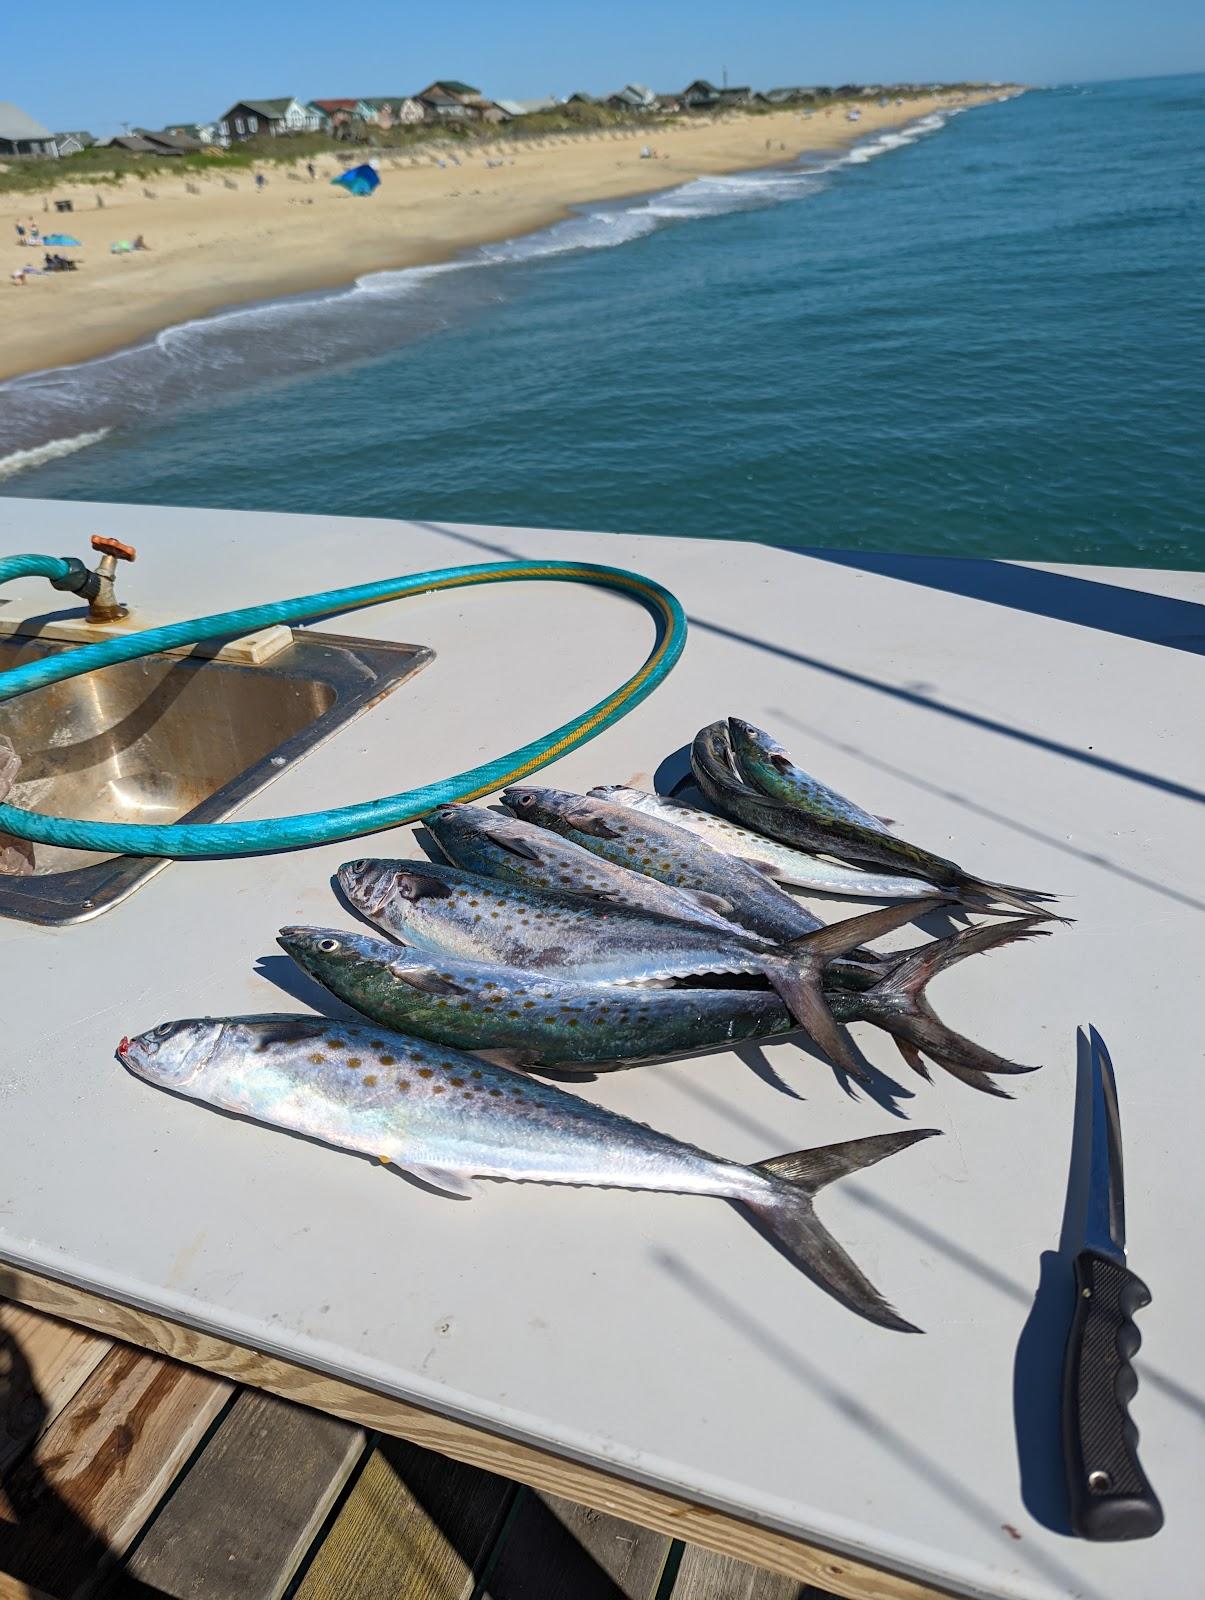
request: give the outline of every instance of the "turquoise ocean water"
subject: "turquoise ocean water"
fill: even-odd
[[[692,183],[662,195],[585,209],[558,227],[438,267],[372,274],[347,289],[241,309],[168,330],[146,345],[108,359],[0,385],[0,491],[8,494],[412,517],[761,539],[784,544],[1205,568],[1205,76],[1036,91],[775,170]]]

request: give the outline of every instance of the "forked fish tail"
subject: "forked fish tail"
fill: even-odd
[[[760,1229],[799,1269],[842,1304],[880,1326],[904,1332],[921,1332],[915,1325],[900,1317],[815,1214],[812,1198],[825,1184],[866,1168],[940,1131],[935,1129],[911,1129],[785,1154],[755,1165],[751,1170],[773,1180],[772,1189],[738,1202],[751,1213]]]

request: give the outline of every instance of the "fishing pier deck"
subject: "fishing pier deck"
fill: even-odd
[[[1011,1104],[907,1075],[887,1038],[859,1028],[857,1041],[881,1075],[874,1095],[850,1095],[829,1068],[794,1042],[601,1078],[574,1091],[742,1161],[912,1124],[946,1133],[824,1194],[817,1209],[869,1275],[926,1336],[897,1336],[856,1320],[798,1275],[729,1207],[678,1197],[498,1184],[460,1205],[337,1152],[217,1115],[136,1082],[111,1057],[117,1039],[173,1016],[305,1009],[320,998],[275,950],[275,930],[290,921],[350,925],[327,882],[352,845],[247,860],[174,864],[102,918],[55,930],[0,919],[0,1296],[234,1381],[650,1528],[864,1600],[956,1594],[1015,1600],[1190,1600],[1202,1571],[1201,1274],[1184,1271],[1190,1222],[1201,1214],[1199,986],[1205,859],[1200,843],[1205,784],[1205,579],[1190,575],[795,553],[744,544],[7,500],[0,503],[0,551],[82,552],[98,531],[140,547],[122,593],[149,613],[182,617],[455,562],[555,555],[633,566],[679,593],[693,629],[682,665],[636,713],[547,772],[561,786],[678,780],[695,729],[730,712],[773,730],[805,764],[916,839],[997,879],[1060,891],[1075,926],[959,967],[935,985],[934,1003],[952,1025],[1042,1071],[1017,1082]],[[636,606],[590,590],[533,584],[435,596],[323,622],[323,632],[429,645],[434,663],[290,769],[240,814],[264,818],[373,797],[459,770],[544,732],[601,697],[646,654],[650,622]],[[1141,1546],[1090,1546],[1065,1534],[1057,1438],[1058,1371],[1069,1312],[1067,1197],[1077,1084],[1076,1025],[1099,1026],[1117,1063],[1125,1136],[1130,1244],[1155,1301],[1140,1317],[1138,1421],[1144,1463],[1166,1506],[1166,1529]],[[46,586],[18,583],[0,594],[0,616],[47,608]],[[406,829],[373,841],[373,853],[420,853]]]

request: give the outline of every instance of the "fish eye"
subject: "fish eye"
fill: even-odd
[[[527,808],[532,806],[535,802],[535,797],[530,795],[525,795],[520,798],[518,803],[522,807]]]
[[[317,947],[320,952],[327,953],[332,953],[340,948],[340,943],[337,939],[331,938],[327,938],[319,941]]]
[[[366,859],[359,859],[349,863],[349,870],[353,872],[361,872],[366,870],[369,864]]]
[[[157,1026],[153,1031],[156,1038],[164,1038],[171,1034],[174,1024],[167,1022]]]

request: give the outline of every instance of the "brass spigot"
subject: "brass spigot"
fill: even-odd
[[[102,556],[94,571],[97,581],[95,593],[89,595],[89,622],[106,623],[121,619],[129,609],[116,598],[115,581],[119,561],[132,562],[136,559],[136,549],[115,539],[103,536],[92,536],[91,547]]]

